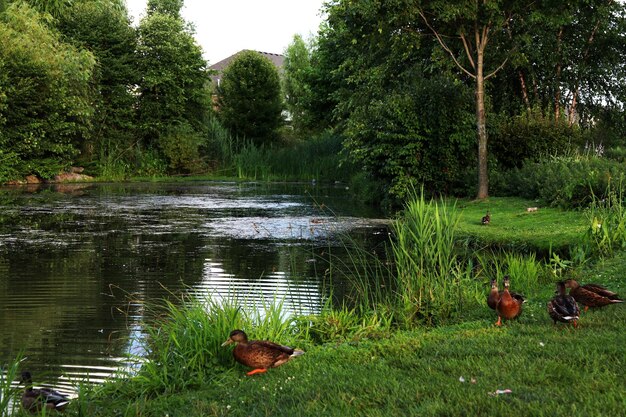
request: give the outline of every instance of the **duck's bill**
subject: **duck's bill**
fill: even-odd
[[[230,338],[228,339],[223,343],[222,342],[221,347],[227,346],[228,345],[234,342]]]

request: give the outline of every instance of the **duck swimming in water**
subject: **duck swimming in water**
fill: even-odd
[[[51,410],[63,411],[69,402],[71,400],[67,396],[49,388],[33,388],[31,372],[25,371],[21,375],[21,380],[20,382],[25,384],[26,388],[22,396],[21,401],[23,408],[33,413],[39,412],[44,408]]]

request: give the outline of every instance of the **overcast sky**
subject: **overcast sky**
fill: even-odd
[[[301,34],[305,39],[311,34],[316,34],[322,18],[320,13],[324,0],[186,0],[182,13],[186,21],[194,24],[196,32],[195,38],[203,49],[205,59],[214,64],[243,49],[249,49],[272,53],[283,53],[295,34]],[[129,11],[136,25],[145,12],[146,0],[126,0]]]

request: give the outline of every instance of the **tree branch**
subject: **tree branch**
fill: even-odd
[[[483,78],[486,80],[493,76],[500,70],[505,66],[509,58],[508,56],[500,65],[500,66],[490,73]]]
[[[449,54],[457,66],[458,67],[469,76],[472,78],[476,78],[476,76],[463,67],[456,58],[454,54],[445,43],[439,34],[429,23],[427,19],[422,10],[420,10],[419,13],[428,27],[433,33],[444,50],[449,53]]]
[[[461,33],[460,37],[461,37],[465,50],[467,56],[473,69],[476,70],[476,68],[475,63],[470,50],[466,39],[464,33]]]

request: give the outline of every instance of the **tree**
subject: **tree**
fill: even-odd
[[[284,70],[282,79],[286,106],[292,118],[292,125],[298,132],[311,127],[311,118],[307,111],[307,105],[310,101],[311,91],[310,85],[308,81],[313,70],[311,62],[311,49],[305,42],[300,35],[295,35],[292,42],[287,48],[285,52]]]
[[[95,61],[92,54],[62,42],[60,34],[42,21],[40,15],[25,3],[11,3],[0,20],[0,64],[3,74],[0,78],[0,142],[0,178],[4,180],[17,178],[30,174],[35,174],[48,179],[72,163],[88,133],[93,110],[90,101],[90,81]]]
[[[83,149],[83,159],[101,157],[108,160],[119,160],[125,155],[133,155],[129,151],[133,145],[136,132],[134,109],[136,100],[133,91],[139,79],[135,50],[137,46],[136,33],[130,24],[128,14],[123,4],[115,4],[107,0],[88,0],[77,4],[59,17],[58,28],[78,47],[86,49],[93,53],[97,61],[92,82],[94,113],[92,129],[89,142]]]
[[[475,81],[476,119],[478,146],[478,186],[477,199],[487,198],[489,194],[488,161],[488,144],[485,103],[485,82],[503,68],[509,57],[496,59],[494,64],[489,65],[488,45],[506,45],[505,40],[497,40],[504,35],[513,15],[515,2],[501,2],[486,0],[464,0],[450,1],[438,1],[422,2],[419,14],[425,23],[435,36],[441,47],[451,58],[462,73]],[[493,48],[496,52],[496,58],[499,51]]]
[[[193,148],[185,150],[184,154],[198,156],[198,150],[201,145],[201,133],[204,131],[210,106],[208,87],[209,79],[206,61],[202,58],[202,51],[195,41],[192,28],[183,21],[179,14],[182,1],[159,0],[150,0],[149,5],[149,13],[140,23],[138,30],[138,40],[139,70],[141,77],[139,83],[139,101],[138,110],[140,127],[145,145],[167,153],[175,151],[176,147],[168,141],[177,141],[181,134],[195,132],[190,140],[184,142]],[[170,154],[167,158],[172,162],[175,155]],[[194,169],[197,164],[194,159]],[[176,161],[175,166],[181,165]]]
[[[268,143],[276,138],[277,130],[283,123],[280,78],[277,70],[270,61],[255,51],[242,51],[224,71],[218,92],[219,117],[223,124],[236,136],[253,140],[259,144]]]

